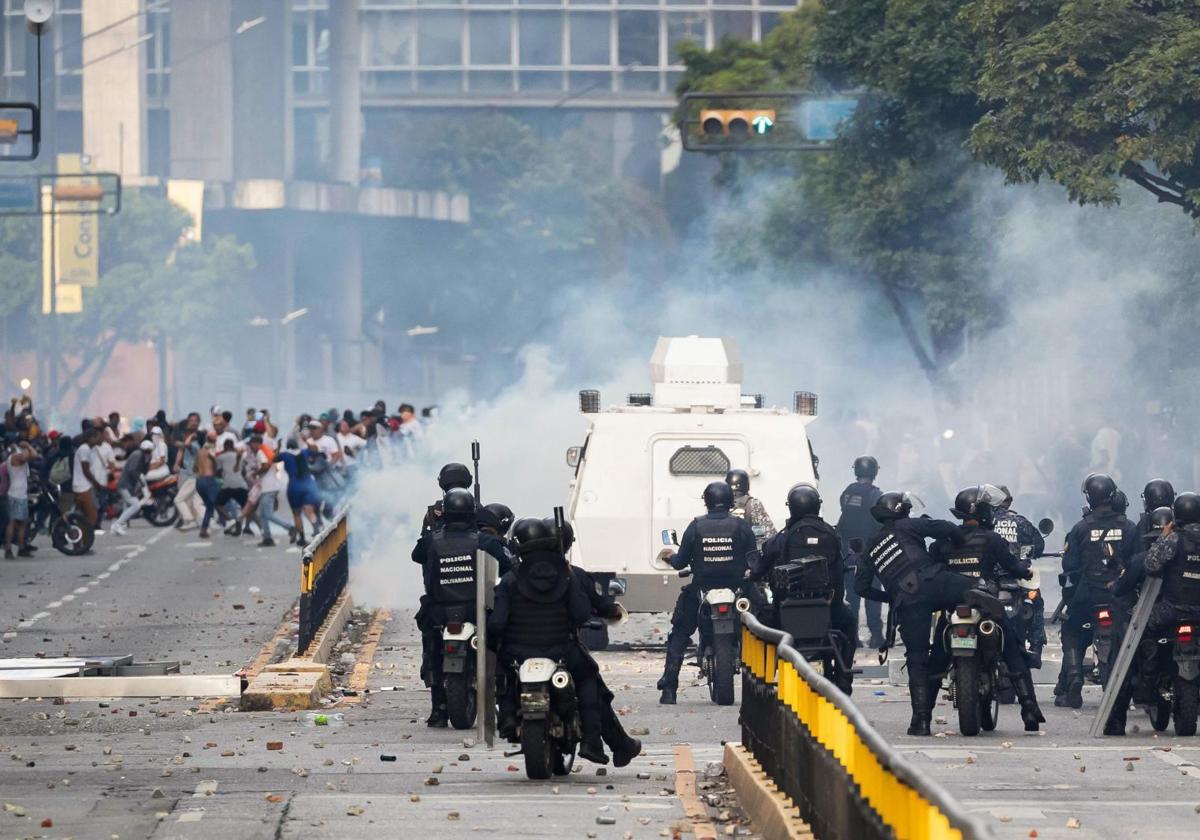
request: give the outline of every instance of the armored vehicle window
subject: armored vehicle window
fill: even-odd
[[[730,460],[721,450],[714,446],[704,447],[695,447],[685,446],[676,451],[672,456],[669,463],[669,469],[672,475],[717,475],[724,476],[730,468]]]

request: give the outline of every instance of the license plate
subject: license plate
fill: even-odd
[[[977,639],[974,637],[951,637],[951,649],[976,649],[977,645]]]

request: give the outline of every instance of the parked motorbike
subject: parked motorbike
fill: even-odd
[[[573,679],[564,666],[548,658],[530,658],[521,663],[518,672],[520,699],[518,715],[519,738],[527,777],[538,780],[569,774],[582,736],[578,702]]]
[[[68,556],[80,556],[86,554],[91,550],[95,537],[94,528],[81,513],[76,510],[72,499],[64,499],[58,487],[53,484],[47,484],[43,491],[45,495],[44,502],[51,511],[47,526],[52,544],[61,553]]]

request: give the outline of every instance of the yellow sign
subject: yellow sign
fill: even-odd
[[[57,283],[91,287],[98,284],[99,216],[92,211],[82,215],[55,215],[57,226],[55,241],[57,253]],[[87,171],[79,154],[59,154],[58,159],[58,174],[80,174]],[[59,201],[56,206],[60,209],[95,211],[95,201]],[[73,178],[61,183],[77,187],[97,185],[94,178]]]

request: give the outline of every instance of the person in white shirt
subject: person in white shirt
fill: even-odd
[[[76,506],[88,522],[94,527],[98,521],[97,497],[95,491],[101,487],[96,478],[92,467],[94,447],[98,445],[101,439],[100,431],[90,425],[84,432],[83,441],[75,450],[73,463],[72,486]]]
[[[27,441],[21,440],[16,449],[6,460],[9,483],[7,498],[7,507],[8,521],[4,535],[4,559],[15,559],[11,548],[14,543],[18,546],[17,556],[26,557],[33,555],[31,549],[25,546],[25,536],[29,513],[28,490],[29,462],[37,458],[37,453]]]
[[[359,450],[366,445],[366,439],[352,431],[349,423],[344,420],[339,423],[336,439],[338,446],[342,452],[345,463],[348,467],[355,463]]]
[[[155,426],[150,430],[150,441],[152,445],[150,453],[150,461],[145,476],[147,483],[160,481],[170,475],[170,466],[168,462],[168,447],[161,427]]]
[[[281,518],[277,512],[279,492],[284,488],[283,465],[274,460],[275,447],[267,445],[267,439],[257,434],[251,437],[249,445],[256,458],[256,469],[259,485],[259,494],[256,507],[257,519],[263,537],[258,546],[270,547],[275,545],[270,529],[270,522],[290,532],[294,524]]]

